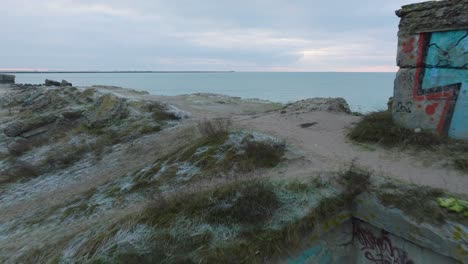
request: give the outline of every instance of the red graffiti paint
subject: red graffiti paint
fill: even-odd
[[[450,85],[446,87],[445,91],[440,91],[425,93],[422,87],[422,79],[424,76],[424,53],[426,48],[425,41],[430,38],[430,34],[428,37],[425,33],[419,33],[418,52],[418,57],[416,67],[416,71],[414,79],[413,95],[413,99],[417,102],[421,102],[429,100],[436,100],[443,103],[442,109],[439,120],[437,124],[437,132],[440,134],[447,134],[446,119],[451,118],[447,115],[451,112],[449,110],[453,105],[453,98],[456,98],[457,92],[460,88],[461,84]],[[426,107],[426,113],[430,113],[433,111],[435,113],[435,106],[433,109],[429,108],[428,110]],[[420,93],[417,91],[423,91]]]
[[[419,108],[422,108],[422,105],[418,104],[417,107],[417,108],[421,109]]]
[[[430,115],[434,115],[439,104],[440,103],[432,103],[434,104],[427,105],[425,109],[426,114]]]
[[[415,41],[414,37],[412,37],[407,41],[402,43],[402,49],[403,53],[408,54],[406,53],[411,53],[414,49],[414,45]],[[414,56],[410,56],[413,57],[414,59]]]

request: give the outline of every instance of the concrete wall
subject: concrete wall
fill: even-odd
[[[292,264],[350,264],[354,263],[361,264],[415,264],[442,263],[447,264],[468,263],[468,228],[461,223],[448,222],[438,225],[426,223],[418,223],[399,209],[384,207],[374,195],[364,193],[357,197],[354,202],[353,211],[343,212],[316,227],[313,233],[305,234],[300,248],[294,252],[288,252],[288,257],[277,262]]]
[[[0,83],[10,83],[8,84],[13,83],[14,85],[15,81],[15,75],[0,74]]]
[[[357,224],[372,233],[374,237],[386,240],[395,248],[395,253],[404,250],[408,259],[413,262],[387,262],[392,263],[468,263],[468,227],[462,223],[448,221],[443,224],[433,224],[422,222],[418,222],[399,209],[386,207],[379,202],[378,198],[365,192],[356,198],[353,213],[353,217],[359,220]],[[359,247],[359,243],[356,243],[356,234],[354,241],[361,252],[356,263],[376,263],[362,261],[366,254]]]
[[[356,258],[355,251],[352,241],[352,222],[349,217],[346,221],[334,226],[328,231],[322,234],[318,237],[316,233],[306,236],[303,242],[303,248],[279,263],[296,264],[306,264],[310,263],[317,264],[346,264],[353,263]]]
[[[422,247],[388,232],[386,230],[378,228],[365,222],[355,219],[353,222],[353,242],[357,253],[355,259],[354,263],[365,264],[388,263],[397,264],[436,263],[453,264],[460,263],[455,260],[436,253],[429,249]]]
[[[422,128],[455,138],[468,140],[468,0],[453,0],[451,1],[429,2],[405,6],[396,13],[401,19],[399,33],[397,64],[400,68],[395,81],[393,112],[394,120],[402,126],[409,128]]]

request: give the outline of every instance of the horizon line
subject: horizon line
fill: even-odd
[[[101,70],[79,71],[72,70],[68,71],[59,70],[61,71],[39,70],[0,70],[0,73],[17,74],[25,73],[32,74],[46,74],[75,73],[395,73],[398,71],[239,71],[229,70],[221,71],[223,70],[215,71],[191,70],[158,71],[136,70]]]

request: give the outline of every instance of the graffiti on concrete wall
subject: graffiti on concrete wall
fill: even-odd
[[[423,111],[428,116],[430,121],[435,123],[435,126],[438,133],[456,138],[468,139],[468,30],[457,30],[444,32],[422,33],[419,35],[417,67],[414,79],[413,98],[415,107]]]
[[[327,264],[331,263],[332,258],[328,250],[320,245],[316,245],[316,246],[310,248],[302,252],[300,255],[293,259],[294,258],[289,258],[288,260],[288,264],[303,264],[308,263]]]
[[[353,221],[353,239],[356,239],[360,246],[360,250],[364,255],[365,258],[371,262],[377,264],[415,264],[409,257],[407,252],[393,244],[386,231],[382,230],[380,235],[375,235],[372,231],[360,226],[359,221]]]
[[[397,105],[396,112],[401,113],[412,113],[413,103],[410,101],[408,101],[404,103],[402,102],[397,102]]]

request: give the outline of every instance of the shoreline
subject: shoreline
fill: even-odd
[[[199,92],[208,93],[227,94],[244,98],[257,98],[287,104],[298,100],[316,97],[344,97],[355,112],[371,112],[386,108],[388,98],[393,95],[393,87],[394,77],[393,73],[251,73],[238,72],[225,74],[221,72],[217,73],[184,74],[172,73],[131,73],[127,74],[99,73],[88,73],[61,74],[47,73],[43,74],[33,73],[16,74],[19,83],[42,83],[45,78],[60,80],[65,79],[77,86],[89,86],[96,84],[119,86],[123,86],[128,88],[148,91],[152,94],[174,95],[198,93]]]
[[[233,73],[236,71],[0,71],[0,74],[64,74],[85,73],[91,73],[89,74],[97,73],[95,74],[104,73],[117,73],[115,74],[124,73]]]

